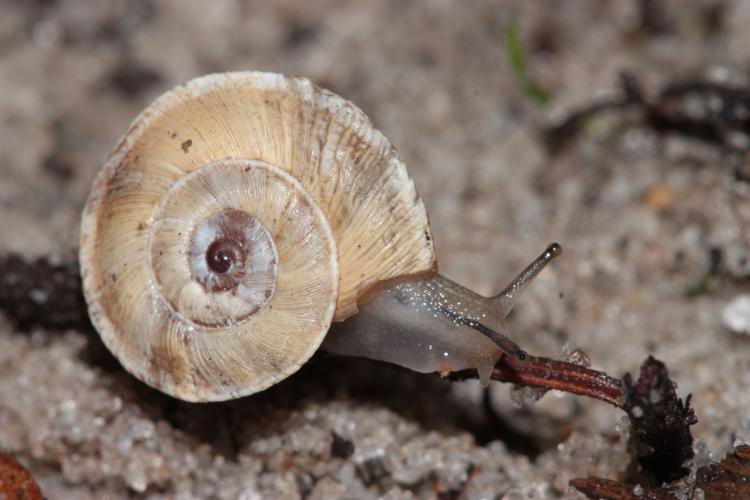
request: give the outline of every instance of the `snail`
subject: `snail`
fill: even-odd
[[[201,76],[162,95],[138,116],[97,175],[82,213],[80,251],[81,275],[90,318],[105,345],[134,377],[172,396],[186,401],[220,401],[254,394],[293,374],[321,346],[334,353],[368,357],[398,364],[420,372],[447,372],[474,368],[485,383],[502,353],[522,364],[527,354],[504,333],[504,320],[525,287],[561,249],[553,243],[501,293],[488,299],[439,275],[427,212],[405,167],[390,143],[355,105],[305,79],[260,72],[237,72]]]

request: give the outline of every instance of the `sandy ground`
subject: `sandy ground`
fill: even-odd
[[[748,185],[736,180],[719,148],[676,135],[660,135],[635,121],[608,114],[593,122],[568,148],[551,156],[546,150],[539,131],[592,99],[615,91],[620,70],[633,70],[648,92],[676,79],[701,77],[747,85],[750,4],[738,1],[658,2],[666,15],[641,19],[636,2],[384,1],[237,2],[52,0],[0,2],[0,251],[71,259],[77,246],[79,215],[93,176],[133,117],[161,92],[196,75],[225,70],[258,69],[306,76],[358,104],[398,148],[428,208],[443,274],[482,293],[497,291],[550,241],[560,241],[566,252],[530,289],[511,318],[513,336],[530,352],[554,357],[575,346],[586,350],[596,367],[617,376],[634,371],[650,352],[666,363],[683,396],[691,392],[699,423],[694,428],[700,460],[719,457],[737,440],[750,439],[750,336],[726,329],[721,314],[734,297],[748,293],[750,205]],[[599,402],[550,393],[529,409],[514,408],[506,385],[494,384],[489,392],[492,417],[481,404],[482,389],[474,382],[455,384],[378,363],[320,355],[296,375],[263,394],[224,404],[185,405],[148,389],[102,355],[92,355],[81,332],[16,332],[9,322],[0,319],[0,447],[28,465],[49,498],[580,498],[566,486],[569,479],[594,475],[621,479],[628,462],[620,412]],[[531,72],[551,98],[539,106],[526,95],[511,71],[504,45],[505,27],[516,19]],[[722,255],[720,270],[696,296],[687,292],[706,274],[715,255]]]

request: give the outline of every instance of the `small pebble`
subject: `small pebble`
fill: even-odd
[[[736,297],[725,307],[722,316],[722,321],[725,327],[735,333],[739,333],[750,334],[750,295],[744,294]]]

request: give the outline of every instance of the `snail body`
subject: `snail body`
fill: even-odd
[[[556,252],[538,259],[535,272],[520,275],[511,287],[495,298],[483,298],[439,275],[426,210],[404,165],[389,142],[352,103],[305,80],[267,73],[243,72],[210,75],[196,79],[161,96],[137,117],[98,175],[83,211],[80,258],[84,292],[92,321],[103,341],[128,371],[146,383],[177,398],[192,401],[224,400],[256,393],[291,375],[317,350],[334,324],[323,346],[333,351],[395,362],[420,371],[448,371],[477,367],[483,379],[503,352],[522,360],[525,353],[499,331],[517,294]]]

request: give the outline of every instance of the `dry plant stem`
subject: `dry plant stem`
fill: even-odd
[[[603,372],[567,362],[541,357],[530,356],[523,364],[515,363],[507,356],[503,355],[496,365],[491,378],[498,381],[551,390],[557,390],[601,400],[619,408],[623,407],[623,390],[621,381],[608,375]],[[478,377],[471,369],[450,374],[449,378],[453,380],[461,380]]]

